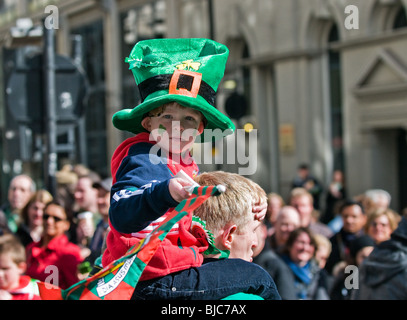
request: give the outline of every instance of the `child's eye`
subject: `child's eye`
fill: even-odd
[[[162,114],[162,118],[170,120],[172,119],[172,115],[170,114],[164,114],[163,116]]]
[[[189,121],[196,122],[196,119],[194,117],[190,116],[186,116],[185,119],[185,120]]]

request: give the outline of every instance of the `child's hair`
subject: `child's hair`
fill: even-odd
[[[143,116],[145,117],[157,117],[161,115],[165,110],[165,109],[168,104],[164,104],[164,105],[158,107],[150,111]]]
[[[195,210],[194,215],[206,221],[206,226],[213,233],[215,233],[228,223],[232,222],[237,225],[237,232],[241,232],[244,228],[253,218],[252,208],[254,204],[267,201],[267,197],[265,191],[256,183],[249,179],[237,174],[220,171],[202,173],[193,179],[200,185],[225,185],[226,191],[218,196],[211,197],[203,203],[200,207]]]
[[[0,256],[6,254],[10,254],[11,258],[14,263],[18,264],[22,262],[26,262],[26,254],[24,246],[22,244],[18,238],[12,234],[6,234],[2,236],[0,236]]]
[[[154,109],[145,114],[144,114],[143,118],[148,117],[157,117],[161,115],[165,110],[168,105],[175,104],[180,107],[183,108],[188,108],[176,102],[169,102]],[[201,115],[204,125],[206,128],[207,121],[204,115],[199,111],[198,111]]]

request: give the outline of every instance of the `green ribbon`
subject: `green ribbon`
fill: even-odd
[[[214,237],[211,231],[207,229],[206,225],[206,221],[203,220],[196,216],[192,216],[192,222],[191,229],[192,229],[198,226],[199,227],[204,231],[206,240],[207,240],[208,244],[208,249],[202,254],[207,255],[215,255],[220,254],[220,255],[219,259],[226,258],[228,258],[230,254],[230,250],[221,250],[216,247],[214,243],[215,241]]]

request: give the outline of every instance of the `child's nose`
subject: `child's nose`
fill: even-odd
[[[172,125],[172,128],[173,132],[182,132],[184,131],[184,127],[180,121],[174,121]]]

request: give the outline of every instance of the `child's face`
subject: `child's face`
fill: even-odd
[[[258,246],[257,228],[261,227],[260,226],[260,222],[254,219],[248,223],[240,232],[236,232],[234,235],[230,250],[230,258],[239,258],[251,262],[253,261],[253,252],[254,248]]]
[[[160,113],[155,116],[149,116],[143,119],[142,123],[143,127],[151,133],[158,145],[166,151],[176,154],[180,154],[190,150],[195,140],[196,136],[203,132],[204,127],[202,114],[200,112],[190,108],[183,107],[176,103],[166,105],[162,113]]]
[[[5,253],[0,255],[0,289],[5,290],[11,290],[17,288],[19,284],[19,278],[25,271],[26,264],[22,263],[16,264],[12,259],[10,254]]]

